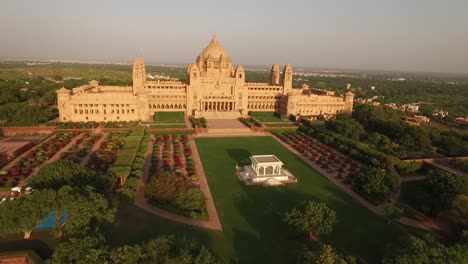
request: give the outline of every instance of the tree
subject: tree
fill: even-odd
[[[361,170],[357,173],[353,179],[353,186],[356,190],[364,195],[368,199],[373,202],[377,203],[381,201],[392,191],[396,189],[399,185],[399,180],[398,176],[391,173],[387,173],[384,169],[381,169],[373,167],[368,167]]]
[[[120,264],[136,264],[140,263],[141,259],[143,256],[142,249],[140,245],[134,245],[132,246],[126,245],[123,246],[115,249],[111,251],[109,255],[110,257],[111,263]]]
[[[70,263],[82,264],[97,263],[106,263],[107,255],[107,250],[104,246],[104,241],[102,237],[98,236],[85,236],[87,237],[71,238],[59,244],[56,249],[55,249],[51,259],[50,258],[49,263],[53,264]]]
[[[468,195],[460,194],[453,199],[452,204],[452,209],[458,219],[463,220],[464,220],[468,219]]]
[[[423,185],[423,189],[425,193],[425,196],[420,198],[422,205],[427,206],[431,214],[436,214],[442,210],[450,209],[453,201],[457,195],[468,195],[468,177],[462,177],[438,170],[430,170],[426,179]]]
[[[313,201],[309,201],[300,204],[285,214],[284,221],[290,225],[295,231],[308,234],[311,239],[317,239],[317,236],[324,235],[330,233],[334,224],[336,221],[336,213],[331,209],[324,203],[318,203]]]
[[[389,203],[384,205],[382,207],[385,218],[387,219],[389,223],[398,221],[403,215],[404,211],[403,209],[395,206]]]
[[[113,222],[116,211],[102,194],[95,192],[95,189],[89,186],[82,188],[73,188],[69,186],[63,186],[57,193],[57,197],[59,204],[58,210],[67,210],[71,216],[67,220],[65,224],[62,228],[65,236],[82,236],[96,231],[103,222]]]
[[[350,256],[343,257],[337,254],[333,248],[330,245],[324,244],[319,252],[312,252],[308,249],[305,249],[301,261],[298,263],[307,264],[356,264],[356,260],[354,257]]]
[[[466,263],[466,253],[462,253],[467,250],[465,245],[459,245],[451,247],[447,247],[435,240],[435,238],[429,235],[426,235],[421,238],[409,235],[401,238],[395,243],[390,244],[383,259],[383,264],[404,264],[408,263],[415,264],[438,263]]]
[[[203,192],[198,188],[194,187],[190,188],[185,192],[181,194],[180,195],[175,202],[181,208],[190,211],[195,211],[200,213],[204,211],[205,207],[206,199]]]
[[[115,177],[104,173],[99,173],[91,170],[81,164],[77,164],[72,161],[66,160],[60,160],[55,162],[48,164],[41,168],[35,176],[29,179],[29,184],[37,189],[51,188],[57,190],[66,185],[77,187],[83,187],[87,185],[95,187],[98,191],[109,191],[114,184]]]
[[[0,204],[0,235],[3,236],[8,234],[24,232],[24,238],[29,238],[32,231],[36,225],[46,218],[49,212],[55,208],[56,208],[56,193],[51,190],[39,190],[29,195],[20,197],[20,198]]]
[[[360,139],[365,133],[363,126],[358,122],[354,119],[345,116],[341,116],[337,118],[338,119],[327,121],[324,126],[328,129],[332,130],[343,135],[356,141]]]
[[[188,187],[183,178],[176,175],[170,172],[164,172],[154,177],[153,177],[147,185],[146,190],[146,194],[150,199],[160,203],[166,204],[177,201],[175,200],[181,195],[179,194],[185,193]]]

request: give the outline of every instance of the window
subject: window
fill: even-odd
[[[119,116],[117,116],[117,120],[119,120]]]

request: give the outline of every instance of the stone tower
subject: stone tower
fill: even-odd
[[[63,87],[62,88],[56,91],[57,97],[57,105],[59,112],[59,120],[63,122],[71,121],[72,120],[71,111],[70,96],[71,98],[71,91]]]
[[[292,90],[292,67],[290,64],[286,64],[283,73],[283,94],[287,94],[288,92]]]
[[[278,64],[274,64],[272,67],[271,72],[271,85],[279,85],[280,83],[280,75],[279,68]]]
[[[134,62],[133,67],[133,94],[136,94],[141,92],[144,91],[144,85],[146,81],[146,72],[144,63],[142,59],[141,58],[137,58]]]
[[[345,93],[344,98],[345,103],[344,108],[344,113],[349,114],[353,113],[352,112],[353,106],[354,94],[351,92],[349,91]]]

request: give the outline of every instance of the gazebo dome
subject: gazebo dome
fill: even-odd
[[[201,58],[207,59],[211,58],[218,59],[222,58],[225,59],[231,59],[224,49],[220,44],[217,39],[216,34],[214,34],[210,43],[203,51],[201,54]]]

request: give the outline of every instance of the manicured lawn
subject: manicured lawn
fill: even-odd
[[[284,122],[278,123],[274,122],[274,123],[267,122],[263,122],[264,125],[268,127],[281,127],[292,126],[297,127],[297,125],[293,122]]]
[[[180,243],[194,240],[205,245],[227,260],[236,263],[295,263],[295,256],[304,243],[310,243],[290,231],[282,220],[284,213],[300,201],[309,200],[323,201],[336,211],[339,222],[335,225],[333,233],[322,241],[331,244],[343,253],[359,257],[370,263],[379,263],[385,249],[385,245],[407,231],[399,226],[389,225],[355,202],[326,179],[270,137],[256,137],[254,138],[197,138],[196,142],[223,227],[223,232],[214,231],[181,225],[156,217],[128,202],[121,202],[114,225],[106,228],[108,241],[114,245],[129,244],[153,238],[159,235],[176,235]],[[242,185],[235,175],[234,168],[236,164],[244,164],[248,162],[248,157],[254,154],[275,154],[285,163],[287,168],[299,179],[299,183],[282,187],[274,187],[268,188]]]
[[[274,112],[252,112],[251,115],[261,122],[291,122],[290,120],[286,119],[282,119],[274,115]]]
[[[184,112],[156,112],[154,116],[154,121],[158,123],[184,123]]]
[[[184,123],[177,124],[165,123],[159,123],[157,124],[151,124],[150,123],[149,128],[159,129],[170,128],[186,128],[186,124]]]
[[[404,232],[404,228],[385,224],[383,220],[375,216],[369,211],[356,203],[348,196],[340,191],[334,184],[311,168],[301,160],[270,137],[260,137],[256,138],[196,138],[197,145],[223,227],[226,241],[235,251],[235,259],[242,263],[290,263],[294,261],[294,253],[300,246],[302,240],[290,232],[282,220],[285,211],[290,209],[298,202],[305,200],[311,200],[322,201],[336,211],[339,222],[335,225],[333,233],[324,240],[345,253],[357,256],[366,260],[370,263],[378,263],[384,252],[385,245]],[[274,154],[284,162],[286,167],[298,178],[299,182],[288,186],[270,188],[246,186],[240,183],[235,175],[234,168],[235,164],[245,164],[249,162],[248,157],[254,154]]]

